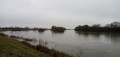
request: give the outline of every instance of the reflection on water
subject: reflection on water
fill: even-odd
[[[66,31],[57,32],[59,31],[52,31],[51,29],[52,34],[62,34]]]
[[[91,32],[77,32],[72,30],[68,30],[64,32],[60,33],[56,32],[53,32],[49,30],[47,31],[42,32],[36,31],[6,31],[2,32],[8,35],[12,35],[26,38],[34,38],[38,41],[30,42],[30,43],[34,45],[36,45],[40,44],[45,46],[49,48],[50,49],[54,49],[58,51],[63,52],[70,55],[77,57],[120,57],[120,33],[109,33],[101,32],[103,33]]]
[[[91,36],[95,39],[99,39],[100,41],[100,37],[103,37],[109,40],[111,40],[111,42],[118,43],[120,42],[120,33],[114,33],[102,32],[80,32],[76,31],[74,32],[80,36],[83,35],[86,37],[84,38],[89,38]]]
[[[44,33],[44,31],[37,31],[40,33]]]

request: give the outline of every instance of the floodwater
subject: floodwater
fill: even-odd
[[[32,31],[32,30],[30,31],[5,31],[1,32],[4,33],[8,35],[12,35],[21,37],[34,39],[37,41],[28,42],[32,44],[32,45],[36,45],[40,44],[45,46],[49,48],[50,49],[54,49],[60,52],[63,52],[69,55],[71,55],[75,57],[120,57],[120,33],[107,33],[101,32],[103,33],[91,32],[77,32],[73,30],[66,30],[65,32],[61,33],[53,32],[49,30],[42,32],[36,31]]]

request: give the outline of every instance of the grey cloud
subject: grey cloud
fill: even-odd
[[[63,26],[67,27],[68,28],[73,28],[78,25],[82,25],[87,24],[91,25],[96,23],[100,23],[100,24],[104,25],[111,22],[116,21],[120,21],[119,18],[120,20],[120,1],[118,0],[0,0],[0,26],[16,26],[17,23],[19,27],[20,26],[39,27],[46,27],[50,28],[52,25]]]

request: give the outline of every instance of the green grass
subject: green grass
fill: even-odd
[[[54,57],[50,55],[36,50],[26,45],[25,45],[22,43],[14,39],[10,38],[6,36],[1,36],[0,34],[0,57]]]

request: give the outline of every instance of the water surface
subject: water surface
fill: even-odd
[[[58,51],[63,52],[70,55],[77,57],[120,57],[120,34],[118,33],[104,33],[88,32],[77,32],[73,30],[68,30],[62,33],[59,33],[53,32],[49,30],[42,32],[34,31],[30,30],[32,31],[4,31],[2,32],[8,35],[11,35],[27,38],[35,39],[36,41],[29,42],[33,45],[37,45],[40,44],[44,45],[49,48],[52,49],[54,49]]]

